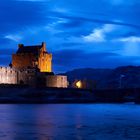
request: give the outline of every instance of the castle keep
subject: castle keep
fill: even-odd
[[[37,68],[41,71],[39,72],[52,72],[52,62],[51,64],[52,58],[52,54],[49,54],[46,50],[46,45],[43,41],[42,45],[30,46],[24,46],[23,44],[19,44],[18,47],[18,49],[15,55],[14,53],[12,56],[12,67],[18,69],[33,68]]]
[[[36,86],[55,87],[61,87],[66,88],[67,86],[67,78],[66,76],[58,75],[54,75],[54,73],[52,71],[52,54],[48,53],[46,49],[46,45],[44,42],[40,45],[32,46],[24,46],[23,44],[19,44],[18,47],[18,49],[16,53],[12,55],[12,63],[10,67],[0,67],[0,84],[24,84],[32,86]]]

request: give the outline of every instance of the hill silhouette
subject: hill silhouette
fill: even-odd
[[[121,66],[123,67],[118,67],[114,69],[99,69],[89,68],[75,69],[71,71],[64,73],[63,74],[68,76],[68,80],[71,84],[75,79],[91,81],[96,81],[96,88],[100,89],[109,88],[111,89],[116,88],[140,88],[140,66]]]

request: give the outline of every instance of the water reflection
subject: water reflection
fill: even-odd
[[[0,139],[2,140],[7,139],[7,140],[11,139],[15,139],[13,137],[14,130],[12,133],[11,130],[13,130],[13,126],[10,120],[11,118],[11,113],[10,113],[12,109],[12,107],[10,106],[4,105],[0,105],[1,106],[0,109]]]
[[[50,115],[49,117],[50,108],[46,107],[48,106],[46,104],[44,109],[44,105],[22,105],[22,109],[21,110],[21,105],[18,106],[14,107],[14,110],[13,117],[16,119],[14,128],[16,132],[16,134],[14,138],[14,140],[20,140],[21,138],[23,139],[30,140],[34,139],[39,140],[51,140],[55,132],[52,130],[55,129],[55,124],[52,122],[51,117]]]
[[[0,140],[4,139],[5,140],[18,140],[22,139],[29,140],[35,139],[39,140],[43,140],[47,138],[49,139],[50,138],[53,131],[53,128],[50,119],[46,116],[40,112],[42,108],[42,106],[40,105],[0,105],[0,118],[1,122],[0,129]],[[47,114],[49,113],[45,112],[43,113],[47,113]],[[48,133],[49,135],[46,134]]]
[[[136,139],[140,139],[139,133],[140,127],[140,120],[139,105],[133,105],[119,104],[115,105],[107,104],[65,104],[67,105],[62,104],[58,105],[57,104],[51,105],[0,105],[0,140],[72,140],[95,139]]]
[[[14,118],[13,125],[13,129],[15,133],[14,134],[14,140],[26,139],[25,140],[35,139],[42,140],[38,137],[37,133],[38,135],[38,123],[39,125],[38,118],[36,109],[36,105],[34,109],[33,107],[27,105],[16,105],[18,106],[13,106],[12,118]],[[20,107],[22,106],[22,108]]]

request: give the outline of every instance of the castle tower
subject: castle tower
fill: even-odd
[[[18,47],[18,49],[15,55],[14,53],[12,56],[12,67],[18,69],[34,68],[38,68],[40,71],[41,72],[52,72],[52,54],[48,53],[46,49],[46,45],[43,41],[41,45],[31,46],[24,46],[23,44],[19,44]]]

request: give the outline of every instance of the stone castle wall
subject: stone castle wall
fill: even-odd
[[[36,84],[36,73],[35,69],[21,69],[23,70],[18,70],[17,75],[17,84],[22,84],[31,85],[31,86]]]
[[[59,87],[63,88],[67,88],[68,83],[67,80],[67,76],[57,75],[50,75],[46,76],[46,87],[56,87],[61,88]]]
[[[12,57],[12,65],[14,68],[21,69],[29,67],[33,67],[33,61],[35,58],[36,57],[32,54],[22,53],[24,54],[13,54]]]
[[[33,85],[35,81],[35,71],[30,69],[22,70],[18,70],[8,67],[0,67],[0,84],[24,84]]]
[[[9,67],[0,67],[0,84],[17,84],[17,71]]]
[[[19,70],[8,67],[0,67],[0,84],[24,84],[32,86],[36,86],[37,82],[39,83],[37,84],[41,84],[41,81],[37,81],[38,78],[36,73],[35,69],[25,69]],[[42,73],[41,77],[45,80],[44,83],[45,81],[45,86],[48,87],[59,87],[66,88],[67,86],[67,76],[55,75],[43,75]]]
[[[43,46],[40,51],[40,53],[38,59],[38,67],[40,70],[40,72],[52,72],[52,54],[46,52],[46,44],[44,43],[41,45]],[[47,53],[44,53],[45,52]]]

